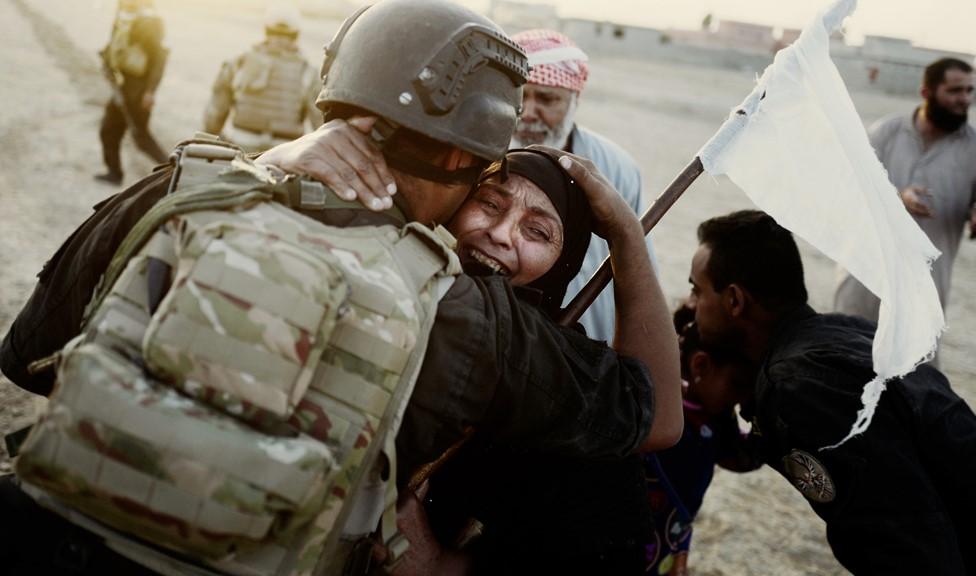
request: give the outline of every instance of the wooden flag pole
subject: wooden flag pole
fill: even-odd
[[[677,200],[704,171],[700,158],[695,157],[659,196],[640,219],[645,235],[650,232]],[[609,256],[580,291],[563,311],[563,316],[559,319],[559,323],[564,326],[576,323],[611,280],[612,274]]]

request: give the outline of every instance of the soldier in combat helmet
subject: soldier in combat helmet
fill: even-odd
[[[259,152],[298,137],[321,124],[321,115],[315,107],[315,101],[321,86],[315,70],[300,53],[297,41],[301,26],[299,13],[293,4],[277,1],[268,7],[265,18],[265,39],[234,59],[224,62],[213,85],[211,97],[204,114],[204,131],[213,134],[219,134],[250,152]]]
[[[495,439],[534,451],[589,459],[612,458],[673,445],[682,429],[677,343],[662,292],[656,280],[636,217],[623,210],[625,220],[614,225],[615,245],[626,249],[628,266],[617,269],[617,302],[622,311],[614,349],[552,323],[502,276],[474,277],[461,274],[440,300],[415,387],[396,435],[396,485],[403,486],[416,466],[434,460],[472,425]],[[336,208],[295,205],[304,215],[338,228],[447,222],[485,166],[504,155],[515,125],[527,71],[525,54],[489,20],[444,0],[385,0],[360,11],[346,21],[327,50],[319,106],[325,112],[326,126],[269,152],[264,160],[275,178],[288,183],[285,173],[306,173],[328,181],[338,174],[351,181],[354,172],[373,184],[388,177],[385,195],[362,198],[371,209],[340,201],[357,195],[334,185],[325,201]],[[77,334],[85,308],[119,244],[145,212],[166,196],[174,181],[174,168],[158,171],[105,203],[66,243],[41,274],[39,284],[3,341],[0,368],[17,385],[38,393],[49,393],[55,376],[34,362],[51,355]],[[19,510],[16,531],[4,536],[10,566],[41,573],[24,559],[57,562],[49,547],[68,548],[75,566],[44,566],[48,573],[110,573],[123,559],[95,538],[79,542],[75,526],[41,513],[9,478],[0,484],[3,508]],[[371,555],[371,540],[360,546],[366,534],[340,523],[342,538],[336,557],[324,556],[317,572],[335,573]],[[570,173],[584,187],[598,184],[590,165],[570,157]],[[349,133],[372,130],[379,147],[363,147]],[[391,171],[378,177],[370,161],[383,156]],[[214,166],[221,154],[193,164]],[[194,180],[197,191],[208,179]],[[143,558],[129,548],[126,555]],[[362,114],[378,117],[364,122]]]
[[[101,52],[105,72],[112,89],[112,96],[106,106],[99,131],[106,171],[95,176],[96,180],[115,185],[121,184],[123,177],[120,153],[121,142],[127,129],[131,129],[134,141],[139,149],[157,163],[164,163],[168,156],[149,131],[149,120],[155,101],[155,95],[160,82],[169,51],[163,46],[164,26],[154,7],[153,0],[120,0],[109,43]]]

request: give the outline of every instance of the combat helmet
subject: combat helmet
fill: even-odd
[[[362,9],[345,21],[327,48],[322,68],[323,87],[316,104],[329,117],[332,109],[354,107],[378,115],[397,128],[403,128],[470,153],[486,162],[501,158],[507,149],[521,109],[522,87],[529,73],[526,54],[490,20],[468,9],[445,0],[382,0],[376,4]]]
[[[291,2],[281,0],[277,0],[269,4],[265,12],[264,21],[265,31],[267,35],[285,36],[291,38],[297,38],[301,28],[301,18],[297,7]]]

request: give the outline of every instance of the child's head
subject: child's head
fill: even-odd
[[[673,320],[679,339],[682,378],[688,383],[686,399],[701,405],[707,415],[714,416],[732,409],[737,403],[741,403],[752,395],[755,371],[744,357],[726,350],[712,349],[703,346],[695,321],[695,310],[684,303],[674,312]]]

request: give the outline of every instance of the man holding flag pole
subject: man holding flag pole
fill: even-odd
[[[932,356],[944,324],[936,288],[927,269],[939,253],[905,212],[872,149],[841,79],[828,54],[828,37],[855,8],[855,0],[839,0],[807,27],[795,44],[781,51],[751,93],[699,155],[703,168],[714,175],[726,174],[764,211],[746,211],[708,220],[698,228],[699,247],[691,266],[692,302],[704,345],[741,354],[742,361],[758,369],[754,389],[737,397],[762,444],[763,459],[793,483],[827,525],[827,538],[838,560],[855,574],[971,574],[976,572],[976,531],[971,520],[976,504],[976,416],[937,370],[919,364]],[[802,266],[790,229],[848,270],[881,299],[879,325],[844,315],[820,315],[807,306]]]

